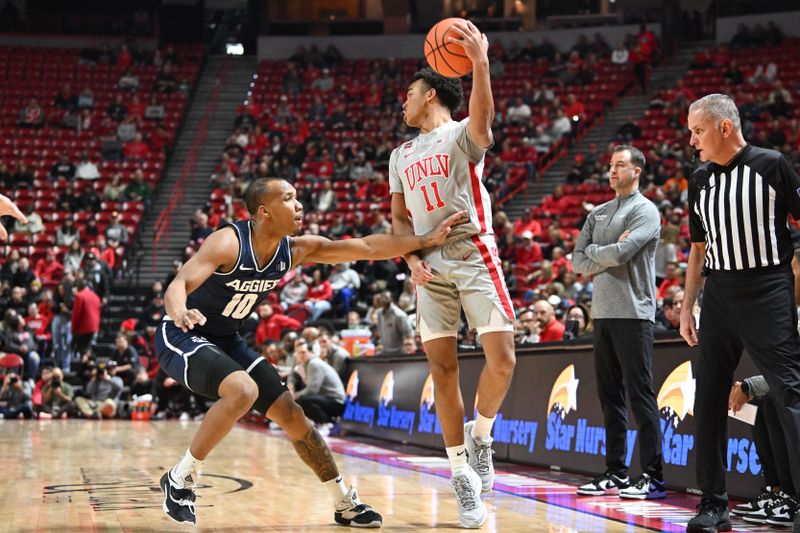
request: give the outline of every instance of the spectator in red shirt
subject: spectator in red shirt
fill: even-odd
[[[134,117],[138,119],[143,119],[146,107],[145,103],[135,94],[127,107],[128,115]]]
[[[524,233],[527,231],[531,233],[534,237],[539,237],[542,233],[542,228],[540,223],[533,218],[533,213],[532,209],[529,209],[524,212],[522,217],[514,222],[513,230],[516,235],[522,238]]]
[[[128,47],[126,44],[122,44],[119,54],[117,58],[117,66],[122,70],[127,70],[131,66],[132,62],[132,56]]]
[[[78,279],[76,283],[76,287],[78,291],[74,298],[71,320],[72,333],[76,348],[77,355],[81,357],[92,347],[100,327],[101,307],[101,302],[100,298],[87,284],[84,279]]]
[[[57,284],[63,276],[64,266],[57,258],[58,248],[52,247],[47,249],[45,258],[41,258],[35,263],[34,272],[37,278],[45,285],[50,285]]]
[[[322,270],[318,268],[313,271],[313,281],[306,296],[305,306],[310,311],[309,322],[315,322],[323,314],[331,309],[331,305],[330,301],[333,296],[333,291],[330,282],[322,279]]]
[[[28,307],[28,314],[25,318],[25,322],[37,340],[37,351],[40,353],[47,353],[46,348],[52,337],[49,326],[51,320],[46,316],[40,313],[38,304],[31,302]]]
[[[657,39],[654,33],[647,29],[646,24],[640,24],[640,31],[637,36],[637,41],[642,53],[644,56],[647,62],[650,62],[657,49],[658,45]]]
[[[260,321],[255,331],[255,344],[260,345],[269,340],[278,341],[281,339],[281,334],[284,329],[290,329],[295,330],[301,327],[300,322],[283,314],[279,306],[274,307],[268,303],[264,303],[259,306],[258,310]]]
[[[546,300],[539,300],[534,305],[534,314],[539,327],[539,342],[553,342],[563,340],[565,328],[564,324],[560,323],[555,316],[555,311],[552,305]]]
[[[582,122],[585,118],[585,106],[582,102],[578,101],[574,94],[569,94],[567,97],[567,101],[563,108],[566,116],[572,120],[576,117]]]
[[[527,230],[522,233],[522,243],[516,246],[515,251],[515,258],[517,266],[521,268],[524,267],[526,273],[531,271],[540,267],[544,258],[542,250],[539,244],[534,240],[534,236],[531,231]]]
[[[147,158],[149,155],[149,147],[143,140],[142,134],[137,132],[134,137],[134,140],[124,144],[123,153],[126,160],[141,160]]]
[[[681,287],[681,281],[682,273],[678,266],[675,262],[666,263],[665,272],[665,277],[658,288],[658,297],[663,300],[667,295],[669,288],[675,286]]]

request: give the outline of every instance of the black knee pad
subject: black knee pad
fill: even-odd
[[[249,374],[258,386],[259,391],[259,395],[253,407],[258,412],[265,415],[267,411],[271,406],[282,394],[288,390],[278,374],[276,369],[267,360],[262,360],[255,365],[251,370]]]
[[[187,382],[188,387],[191,391],[215,400],[219,398],[219,387],[223,380],[233,373],[244,369],[215,345],[202,346],[197,352],[188,357]]]

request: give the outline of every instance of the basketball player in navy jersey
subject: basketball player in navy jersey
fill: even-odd
[[[295,402],[273,367],[261,356],[249,348],[237,332],[241,323],[291,269],[306,261],[329,264],[359,260],[382,260],[443,243],[452,226],[465,220],[464,212],[455,213],[423,236],[372,235],[365,238],[335,241],[318,236],[291,237],[302,227],[303,210],[294,187],[281,179],[258,179],[249,186],[244,197],[251,219],[235,222],[213,233],[180,271],[166,291],[165,300],[167,315],[159,329],[156,342],[159,363],[167,374],[194,392],[218,400],[207,413],[191,444],[177,465],[162,476],[160,485],[164,493],[163,510],[176,521],[195,523],[194,490],[202,463],[214,447],[228,434],[239,418],[254,408],[285,430],[300,457],[317,475],[333,496],[336,523],[358,527],[381,527],[382,516],[359,500],[355,489],[346,487],[326,443]]]

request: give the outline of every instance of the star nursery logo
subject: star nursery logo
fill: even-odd
[[[343,416],[343,420],[363,424],[373,427],[376,411],[375,407],[362,406],[358,400],[359,378],[358,370],[354,370],[349,377],[346,389],[345,410]]]
[[[411,435],[414,430],[417,413],[413,411],[409,411],[398,409],[396,405],[389,405],[394,399],[395,380],[393,371],[389,371],[385,376],[379,394],[377,426],[382,427],[406,431]]]
[[[441,434],[442,432],[438,418],[433,410],[435,403],[434,392],[435,388],[431,373],[429,373],[425,381],[420,395],[419,410],[419,421],[417,427],[417,431],[421,433],[428,433]]]
[[[577,389],[580,380],[576,379],[574,365],[570,365],[563,370],[556,380],[552,388],[548,403],[547,414],[549,415],[555,411],[560,417],[563,420],[570,411],[577,410]]]
[[[379,403],[385,406],[392,402],[394,394],[394,386],[395,384],[393,371],[389,371],[385,376],[380,390],[379,397]]]
[[[358,395],[359,377],[358,370],[354,370],[350,376],[346,388],[346,398],[351,401],[355,400]]]
[[[681,433],[678,430],[680,424],[687,416],[692,415],[696,389],[696,381],[693,375],[691,361],[686,361],[674,369],[665,380],[659,391],[657,397],[662,435],[662,453],[664,462],[668,464],[686,466],[688,461],[688,453],[693,449],[694,441],[694,435]]]

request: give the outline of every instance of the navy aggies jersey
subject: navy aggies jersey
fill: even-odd
[[[204,283],[188,296],[187,309],[198,309],[207,319],[204,325],[195,325],[194,331],[212,336],[229,336],[237,333],[242,322],[279,282],[292,267],[291,240],[288,236],[282,239],[273,257],[263,269],[259,269],[253,250],[251,224],[249,220],[242,220],[230,224],[236,233],[239,241],[239,257],[233,268],[227,273],[214,272]]]

